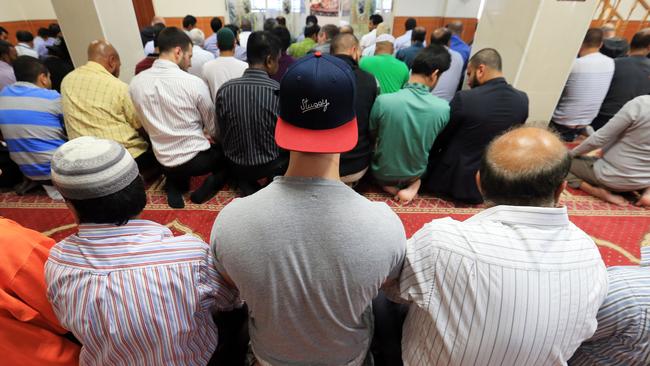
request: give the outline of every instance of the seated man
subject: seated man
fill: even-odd
[[[220,56],[213,60],[208,62],[203,66],[202,73],[203,80],[207,82],[213,102],[218,91],[223,84],[228,81],[235,78],[241,77],[246,69],[248,68],[248,64],[234,57],[234,52],[236,45],[236,41],[235,36],[229,28],[222,28],[217,33],[219,40],[218,47]]]
[[[412,37],[410,46],[400,50],[396,54],[396,58],[401,61],[405,63],[410,70],[412,68],[413,62],[415,58],[418,54],[424,47],[424,43],[426,36],[426,29],[423,27],[416,27],[412,32]]]
[[[218,17],[213,17],[210,22],[210,27],[213,33],[212,35],[205,39],[203,46],[205,50],[212,53],[216,57],[220,57],[220,51],[218,47],[218,32],[222,29],[223,25],[222,20]]]
[[[304,56],[313,48],[317,45],[318,34],[320,31],[320,26],[315,24],[305,26],[304,35],[304,40],[293,44],[288,48],[287,53],[289,55],[296,59]]]
[[[72,332],[82,345],[80,358],[82,365],[206,365],[217,347],[217,332],[212,313],[218,310],[230,310],[239,304],[238,294],[215,269],[209,246],[192,235],[175,237],[167,227],[151,221],[137,219],[146,205],[144,185],[133,158],[117,142],[91,137],[82,137],[66,143],[55,153],[52,163],[52,181],[65,198],[79,225],[78,232],[56,244],[52,249],[45,267],[48,297],[61,324]]]
[[[620,205],[627,205],[627,200],[623,197],[610,191],[619,192],[644,191],[636,205],[650,207],[650,96],[644,95],[636,98],[629,102],[602,128],[574,149],[571,153],[575,156],[571,168],[571,173],[568,178],[569,186],[580,189],[590,194],[608,202]],[[605,148],[602,158],[582,156],[600,148]]]
[[[339,34],[339,29],[336,25],[330,24],[326,24],[319,31],[317,39],[318,45],[311,49],[309,52],[320,52],[323,54],[330,54],[331,50],[331,43],[334,38]]]
[[[493,141],[488,148],[476,178],[489,208],[464,222],[446,218],[434,220],[423,227],[407,243],[407,253],[399,283],[399,297],[411,303],[403,330],[402,353],[406,365],[564,365],[581,343],[592,335],[597,326],[596,313],[607,292],[607,273],[598,248],[589,236],[570,222],[566,207],[558,207],[559,199],[566,185],[564,180],[570,165],[570,157],[563,143],[550,132],[535,128],[520,128],[509,132]]]
[[[449,102],[454,98],[462,79],[464,67],[463,64],[464,64],[462,55],[449,47],[452,34],[447,28],[438,28],[432,32],[430,40],[431,44],[438,44],[444,46],[450,54],[451,58],[450,68],[440,77],[436,86],[432,91],[432,94]]]
[[[627,266],[608,267],[609,287],[608,294],[597,315],[598,326],[593,336],[582,343],[569,362],[570,366],[607,366],[616,364],[630,366],[646,366],[650,357],[650,286],[650,246],[641,246],[641,261],[639,267]]]
[[[210,139],[216,139],[216,128],[214,118],[214,105],[210,97],[208,86],[199,78],[186,72],[191,63],[192,51],[192,42],[185,32],[175,27],[167,27],[158,36],[158,44],[160,55],[151,68],[134,77],[128,89],[145,129],[150,137],[155,155],[167,177],[166,189],[169,206],[173,208],[184,208],[183,193],[188,191],[191,177],[213,173],[204,182],[202,186],[191,194],[191,201],[195,203],[204,203],[213,197],[225,183],[223,155],[219,147],[211,144]]]
[[[159,167],[146,139],[132,102],[128,92],[128,85],[118,78],[120,71],[121,61],[117,51],[109,42],[98,40],[91,43],[88,48],[88,63],[69,73],[62,81],[61,88],[62,104],[66,129],[69,138],[73,139],[82,136],[92,136],[114,140],[123,145],[136,160],[140,171],[148,175],[155,175]]]
[[[379,91],[375,77],[371,74],[362,70],[358,67],[358,63],[360,55],[360,44],[356,37],[352,34],[347,33],[336,36],[332,42],[331,54],[346,62],[352,69],[355,75],[356,84],[355,95],[355,109],[357,121],[358,133],[358,141],[356,146],[351,151],[341,154],[339,172],[341,177],[341,181],[350,185],[355,185],[365,174],[370,166],[371,156],[371,141],[369,129],[369,121],[371,111]]]
[[[27,179],[50,186],[50,163],[55,150],[67,141],[63,123],[63,114],[61,106],[61,97],[59,93],[50,89],[51,83],[48,70],[39,60],[30,56],[19,56],[13,65],[17,83],[6,87],[0,92],[0,131],[6,142],[11,158],[19,167]]]
[[[283,174],[286,169],[287,159],[275,143],[274,136],[279,108],[277,92],[280,85],[269,77],[277,72],[281,46],[279,39],[267,31],[252,33],[248,40],[247,51],[249,66],[242,77],[228,81],[219,90],[216,97],[216,112],[224,153],[230,165],[231,172],[244,196],[251,194],[260,189],[258,180]]]
[[[216,256],[218,270],[238,287],[249,308],[249,331],[253,351],[260,365],[340,365],[359,366],[365,363],[372,338],[372,301],[387,278],[393,278],[399,271],[404,253],[405,235],[400,219],[384,204],[370,201],[339,181],[339,154],[355,147],[358,132],[354,115],[354,76],[351,69],[341,60],[329,55],[309,55],[292,66],[283,79],[280,89],[280,116],[275,134],[278,145],[291,151],[289,168],[285,176],[276,178],[271,184],[254,195],[232,201],[219,215],[213,227],[211,240]]]
[[[483,201],[474,177],[479,167],[485,148],[493,138],[514,126],[524,123],[528,117],[528,99],[527,95],[508,84],[502,74],[502,60],[498,52],[490,47],[477,52],[469,61],[467,71],[467,80],[471,89],[458,92],[450,104],[451,110],[450,122],[436,140],[429,157],[428,172],[424,183],[425,189],[442,197],[466,203],[477,204]]]
[[[369,56],[361,58],[359,65],[361,69],[375,76],[379,83],[381,94],[393,93],[399,91],[409,79],[409,69],[404,63],[396,59],[393,55],[394,49],[393,47],[394,37],[388,34],[383,34],[377,37],[376,48],[374,56]]]
[[[390,95],[380,95],[373,106],[370,118],[370,131],[377,139],[371,167],[372,174],[385,191],[389,193],[402,203],[408,203],[416,196],[421,184],[420,178],[426,170],[429,152],[436,138],[449,121],[450,108],[446,101],[432,95],[430,91],[436,84],[439,78],[449,67],[451,59],[445,48],[439,45],[432,45],[420,52],[414,61],[409,81],[402,90]]]
[[[632,39],[630,52],[628,57],[622,57],[614,60],[615,68],[611,84],[597,116],[590,125],[596,130],[602,128],[623,106],[626,103],[640,95],[650,95],[650,60],[647,56],[650,52],[650,29],[645,29],[636,33]]]
[[[289,67],[295,62],[295,59],[287,54],[287,50],[290,46],[292,41],[292,37],[288,29],[282,26],[279,26],[274,28],[271,32],[274,35],[279,39],[281,46],[281,55],[279,61],[278,71],[270,77],[279,83]]]
[[[597,27],[588,30],[579,52],[579,57],[574,61],[571,72],[557,106],[553,114],[550,125],[561,134],[563,140],[569,142],[574,141],[579,134],[587,134],[586,128],[596,117],[610,86],[615,68],[614,60],[600,53],[599,50],[603,42],[603,31]]]
[[[16,82],[14,71],[12,65],[17,57],[17,53],[15,47],[7,41],[0,40],[0,90],[2,90],[5,86],[10,85]]]
[[[157,44],[157,40],[158,34],[166,27],[162,24],[155,24],[153,27],[153,32],[154,37],[151,42],[152,48],[151,52],[147,53],[145,58],[136,64],[135,71],[134,75],[136,75],[145,70],[150,69],[157,58],[158,60],[159,54],[159,50]]]
[[[188,34],[193,43],[191,66],[189,67],[187,71],[192,74],[198,77],[202,77],[202,71],[203,67],[206,63],[215,59],[215,57],[212,53],[207,51],[203,49],[203,44],[205,40],[204,34],[202,30],[197,28],[193,28]]]
[[[153,38],[147,42],[144,46],[144,52],[145,56],[148,56],[152,54],[157,53],[155,44],[156,38],[160,31],[166,27],[164,23],[157,23],[152,25],[150,29],[152,33]]]
[[[416,18],[408,17],[404,24],[405,30],[404,34],[396,38],[395,45],[395,51],[398,52],[403,49],[407,48],[411,46],[412,36],[413,29],[415,29],[417,25]]]
[[[39,56],[37,51],[34,48],[34,37],[32,33],[24,30],[20,30],[16,32],[17,43],[16,48],[17,56],[29,56],[38,59]]]
[[[60,366],[68,366],[79,365],[79,354],[80,346],[67,337],[69,332],[60,325],[52,308],[47,299],[44,268],[50,249],[55,244],[53,240],[37,232],[23,227],[13,221],[0,217],[0,257],[2,261],[0,268],[0,327],[0,350],[2,350],[2,363],[6,365],[37,366],[47,365]]]

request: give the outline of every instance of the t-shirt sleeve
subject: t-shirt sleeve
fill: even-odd
[[[216,309],[220,311],[229,311],[237,307],[241,307],[243,303],[240,298],[238,289],[232,285],[226,280],[218,269],[217,261],[214,255],[213,249],[207,251],[207,282],[210,289],[210,294],[216,299]]]

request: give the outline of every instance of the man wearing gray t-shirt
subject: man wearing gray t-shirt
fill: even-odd
[[[386,204],[371,202],[339,181],[339,153],[351,150],[357,143],[358,134],[354,104],[355,76],[346,63],[332,56],[316,53],[297,61],[287,72],[280,87],[280,113],[275,132],[277,145],[291,152],[289,167],[284,177],[276,178],[269,186],[246,198],[236,199],[222,211],[215,222],[211,237],[218,270],[238,288],[249,309],[249,329],[253,353],[261,365],[293,365],[354,366],[368,364],[373,325],[371,302],[384,282],[397,277],[405,255],[405,232],[399,219]]]

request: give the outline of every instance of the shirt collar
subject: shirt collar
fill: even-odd
[[[93,61],[88,61],[85,67],[92,70],[97,71],[101,73],[105,73],[106,74],[114,77],[115,76],[108,72],[105,67],[98,63]]]
[[[126,225],[119,226],[110,224],[79,224],[77,237],[89,240],[97,239],[96,240],[120,236],[121,237],[130,235],[153,234],[159,234],[164,237],[172,237],[173,235],[171,231],[166,227],[154,222],[147,220],[134,219],[129,221]]]
[[[404,87],[406,89],[411,89],[415,91],[416,92],[422,93],[426,93],[426,94],[430,93],[429,89],[426,85],[419,83],[412,83],[408,82]]]
[[[244,71],[244,75],[245,77],[249,76],[248,77],[254,76],[252,77],[259,77],[270,78],[267,72],[263,70],[249,68]]]
[[[334,56],[344,61],[354,69],[359,67],[357,63],[351,56],[342,54],[339,54]]]
[[[166,69],[176,69],[180,70],[180,67],[175,63],[171,61],[159,58],[154,62],[152,67]]]
[[[643,267],[650,267],[650,245],[646,246],[642,246],[640,250],[641,252],[641,260],[640,265]]]
[[[507,84],[507,83],[504,77],[498,77],[490,80],[479,86],[482,86],[494,84]]]
[[[34,84],[29,82],[24,82],[21,81],[14,83],[14,87],[15,86],[23,87],[32,88],[38,89],[41,88]]]
[[[518,224],[534,226],[567,226],[570,222],[566,207],[554,208],[519,206],[510,206],[502,205],[489,208],[465,221],[472,222],[485,220],[490,221],[504,222],[514,224]]]

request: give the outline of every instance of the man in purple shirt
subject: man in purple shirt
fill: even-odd
[[[279,60],[279,64],[278,71],[270,77],[279,83],[286,72],[289,66],[295,62],[295,59],[287,54],[287,50],[291,43],[291,35],[286,27],[278,26],[271,31],[275,36],[279,38],[282,46],[281,56]]]
[[[0,91],[6,86],[15,83],[16,81],[12,65],[13,61],[17,58],[17,55],[15,47],[6,41],[0,40]]]

